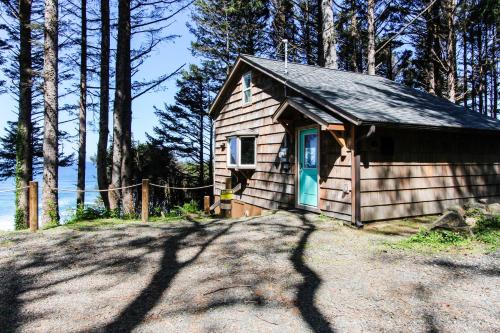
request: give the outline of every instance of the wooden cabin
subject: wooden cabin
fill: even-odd
[[[444,99],[402,85],[382,77],[293,63],[287,63],[242,54],[238,59],[209,111],[215,122],[214,196],[218,196],[224,188],[226,178],[231,177],[233,185],[242,184],[233,204],[239,214],[252,214],[264,209],[301,209],[322,213],[359,225],[363,222],[436,214],[451,206],[464,203],[471,199],[486,198],[491,201],[500,200],[500,121],[469,111]]]

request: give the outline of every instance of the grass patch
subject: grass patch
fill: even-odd
[[[500,215],[495,216],[483,216],[479,217],[478,221],[474,229],[473,228],[476,240],[483,243],[488,247],[490,251],[495,251],[500,249]]]
[[[480,214],[474,211],[474,216],[477,220],[476,226],[472,228],[473,235],[446,230],[434,230],[430,231],[426,229],[422,228],[415,234],[399,242],[389,244],[391,248],[406,249],[410,249],[425,252],[431,252],[457,250],[484,250],[487,252],[493,252],[500,249],[500,216],[495,216]]]
[[[422,228],[414,235],[408,238],[393,244],[391,244],[393,248],[423,250],[440,251],[455,248],[465,248],[471,244],[471,239],[459,233],[445,230],[435,230],[431,231]]]
[[[417,232],[422,228],[436,220],[436,216],[426,216],[422,217],[410,218],[404,219],[387,221],[375,222],[366,224],[363,230],[371,233],[384,235],[395,236],[409,236],[413,235]]]
[[[107,211],[100,207],[90,207],[79,207],[75,212],[71,219],[66,223],[63,226],[70,229],[82,231],[90,231],[101,228],[107,228],[119,226],[124,224],[137,223],[142,222],[135,217],[126,218],[124,217],[117,217],[118,214]],[[149,222],[154,223],[168,223],[183,220],[187,218],[192,218],[198,220],[203,220],[205,219],[196,202],[192,201],[180,206],[176,206],[168,212],[161,212],[154,216],[149,216]]]
[[[98,219],[82,221],[70,221],[62,226],[62,227],[80,231],[89,231],[101,228],[105,228],[116,227],[121,225],[130,223],[137,222],[136,220],[123,219],[113,218],[108,218],[106,219]]]
[[[0,239],[0,248],[7,248],[12,246],[16,244],[15,242],[10,239]]]

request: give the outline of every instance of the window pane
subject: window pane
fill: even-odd
[[[250,103],[251,101],[251,90],[249,89],[244,91],[244,103]]]
[[[251,75],[252,74],[248,73],[244,75],[243,84],[243,89],[246,89],[250,87],[251,79]]]
[[[309,134],[304,136],[304,145],[305,149],[304,154],[304,167],[307,168],[316,168],[317,166],[317,134]]]
[[[240,138],[241,150],[241,164],[244,165],[254,165],[255,163],[255,138],[253,137],[242,137]]]
[[[230,137],[229,140],[230,158],[229,164],[232,165],[236,165],[237,163],[237,138],[235,137]]]

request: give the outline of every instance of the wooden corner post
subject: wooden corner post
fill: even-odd
[[[351,127],[350,143],[351,153],[351,224],[358,226],[362,225],[361,222],[361,211],[360,188],[360,153],[357,146],[357,137],[356,128],[353,124]]]
[[[149,179],[143,179],[142,182],[142,207],[141,212],[142,218],[142,222],[148,222],[149,216]]]
[[[210,196],[204,196],[203,206],[204,210],[204,213],[208,215],[209,213],[210,215]]]
[[[232,211],[232,198],[233,200],[232,182],[231,177],[227,177],[225,180],[225,190],[222,191],[220,197],[221,201],[221,205],[222,215],[225,217],[230,218],[232,214],[231,209]]]
[[[34,181],[30,181],[29,184],[29,227],[31,232],[36,232],[38,229],[38,182]]]

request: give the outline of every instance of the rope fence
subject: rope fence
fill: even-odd
[[[140,183],[132,185],[115,188],[111,188],[99,190],[100,189],[87,190],[83,190],[64,188],[58,189],[60,188],[51,189],[54,191],[62,192],[77,193],[87,192],[91,193],[102,192],[108,192],[121,190],[131,188],[137,187],[143,185]]]
[[[175,190],[192,190],[203,189],[213,187],[213,185],[209,185],[196,187],[189,187],[191,188],[183,187],[171,187],[168,185],[164,185],[154,184],[150,183],[149,185],[155,187],[168,189]]]
[[[22,187],[10,189],[0,189],[0,193],[17,192],[19,190],[24,190],[29,188],[29,186],[24,186],[26,187]]]
[[[172,190],[193,191],[198,190],[212,188],[214,184],[194,187],[174,187],[167,185],[149,183],[149,179],[143,179],[141,183],[115,188],[101,189],[83,190],[68,188],[51,188],[51,191],[72,193],[93,192],[98,192],[96,193],[117,191],[142,186],[142,207],[141,216],[143,222],[148,222],[149,218],[149,197],[150,187],[163,188],[163,189]],[[29,186],[9,189],[0,189],[0,193],[15,192],[21,190],[29,189],[28,193],[29,201],[29,222],[30,230],[34,232],[38,230],[38,204],[39,200],[38,189],[38,181],[30,181]],[[203,205],[205,213],[209,213],[213,209],[214,205],[210,206],[210,196],[204,196]]]

